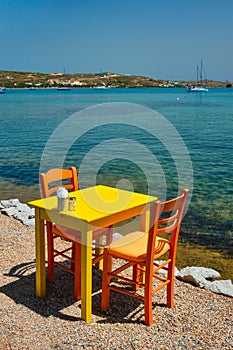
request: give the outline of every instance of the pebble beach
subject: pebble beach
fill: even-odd
[[[232,298],[216,294],[176,279],[175,288],[175,307],[169,310],[165,305],[165,291],[162,290],[153,297],[153,324],[150,328],[144,324],[143,304],[138,300],[116,293],[112,292],[110,307],[108,314],[101,312],[101,271],[93,269],[93,319],[91,324],[87,324],[81,318],[80,301],[73,299],[73,277],[64,271],[57,270],[54,284],[47,283],[47,297],[42,299],[35,297],[35,260],[34,229],[26,226],[10,217],[0,214],[1,266],[0,286],[1,296],[0,304],[1,336],[0,350],[23,349],[33,350],[56,349],[68,350],[75,349],[188,349],[233,349],[233,302]]]

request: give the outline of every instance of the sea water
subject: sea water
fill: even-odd
[[[139,89],[72,89],[68,91],[58,91],[54,89],[20,90],[7,90],[6,94],[0,96],[0,199],[19,197],[23,202],[40,197],[38,185],[41,158],[47,142],[53,132],[68,118],[75,113],[100,104],[121,102],[138,104],[160,113],[175,127],[185,144],[191,160],[193,169],[193,191],[191,203],[183,221],[181,235],[183,239],[196,244],[219,248],[228,253],[232,252],[233,222],[232,216],[233,182],[233,89],[212,89],[207,93],[188,93],[183,89]],[[101,142],[119,138],[131,139],[149,149],[154,154],[164,173],[168,197],[177,193],[178,181],[176,167],[167,149],[160,144],[157,144],[149,134],[125,128],[122,123],[117,126],[106,125],[104,131],[96,128],[87,132],[74,142],[65,159],[64,166],[75,165],[78,169],[88,153]],[[147,193],[148,189],[147,174],[132,160],[123,159],[118,157],[104,160],[96,175],[96,182],[108,185],[115,186],[123,179],[131,183],[135,191]],[[78,179],[87,187],[94,179],[88,179],[88,170],[85,179]],[[86,167],[94,168],[100,166],[96,158],[97,163],[93,162]],[[128,153],[123,144],[117,144],[113,147],[122,147],[124,152]],[[57,156],[59,160],[59,149],[62,145],[57,144]]]

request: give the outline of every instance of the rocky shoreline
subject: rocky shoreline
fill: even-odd
[[[233,297],[233,285],[230,279],[226,280],[221,279],[221,276],[219,272],[211,268],[199,267],[191,266],[193,267],[185,267],[179,271],[176,267],[175,277],[179,279],[186,282],[190,283],[195,286],[209,290],[209,291],[231,297]],[[34,227],[34,209],[29,207],[28,205],[20,202],[19,199],[10,199],[8,200],[0,200],[0,212],[15,219],[20,221],[23,224],[30,227]]]
[[[1,268],[0,281],[0,316],[1,322],[0,333],[1,339],[0,350],[52,350],[56,349],[69,350],[89,349],[134,350],[194,349],[218,349],[229,350],[233,348],[233,336],[232,329],[233,307],[232,298],[211,292],[200,287],[196,287],[177,278],[175,280],[175,306],[172,310],[165,307],[165,291],[161,290],[153,298],[153,324],[150,328],[144,325],[144,313],[142,305],[138,300],[112,292],[109,314],[101,313],[101,282],[102,278],[100,270],[93,269],[93,319],[91,324],[86,324],[81,318],[80,301],[73,300],[73,277],[60,269],[55,271],[56,275],[55,282],[51,284],[47,283],[47,295],[45,299],[37,298],[35,294],[35,256],[34,227],[26,225],[10,216],[0,213],[0,264]],[[64,240],[59,243],[65,245]]]

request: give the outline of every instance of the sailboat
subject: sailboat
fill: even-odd
[[[196,84],[195,86],[191,86],[191,85],[187,87],[187,91],[190,92],[207,92],[209,91],[208,88],[206,88],[203,82],[203,73],[206,81],[205,73],[204,69],[203,60],[201,60],[201,63],[200,65],[201,66],[197,65],[197,79]]]
[[[65,79],[62,83],[61,82],[57,88],[58,91],[68,91],[71,89],[67,86],[68,84],[68,83],[65,78],[66,74],[65,68],[64,70],[64,79]]]

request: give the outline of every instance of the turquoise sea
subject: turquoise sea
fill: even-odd
[[[22,90],[7,90],[6,94],[0,96],[0,199],[19,197],[24,202],[39,197],[38,182],[38,176],[41,158],[47,141],[55,129],[70,116],[89,107],[104,103],[121,102],[138,104],[149,108],[160,113],[175,127],[185,144],[192,162],[194,174],[194,180],[192,200],[183,222],[181,234],[181,239],[185,241],[222,250],[228,254],[232,253],[233,243],[233,151],[233,89],[212,89],[207,93],[188,93],[183,89],[108,89],[104,90],[86,89],[72,89],[68,91],[58,91],[54,89]],[[174,162],[166,149],[158,144],[146,133],[139,133],[126,130],[120,123],[117,127],[106,126],[104,132],[97,128],[88,132],[72,145],[65,160],[65,166],[76,165],[78,169],[84,158],[92,149],[105,140],[110,140],[117,137],[131,138],[154,153],[164,172],[166,180],[167,192],[172,196],[177,190],[177,176]],[[106,161],[98,170],[97,182],[115,186],[119,180],[126,179],[133,184],[135,191],[146,193],[148,187],[146,174],[134,162],[117,157]],[[57,153],[58,159],[60,146],[58,144]],[[83,181],[88,185],[88,176]]]

